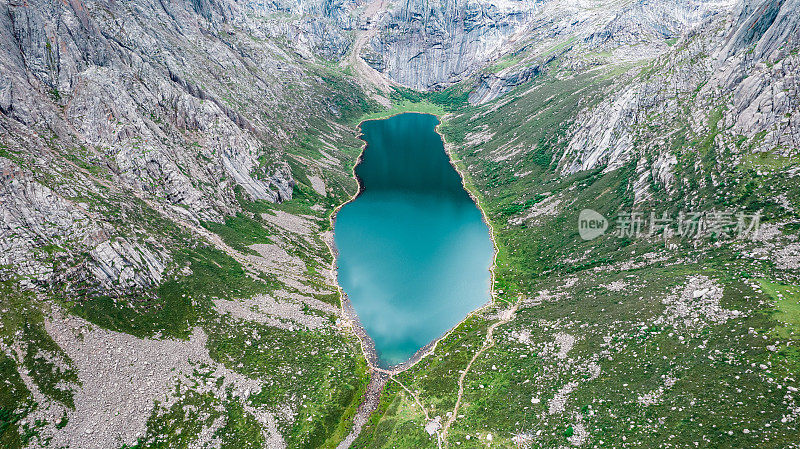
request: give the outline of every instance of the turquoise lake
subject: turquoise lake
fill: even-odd
[[[461,177],[450,163],[440,136],[435,130],[439,119],[429,114],[405,113],[388,119],[363,122],[361,127],[366,146],[360,163],[355,170],[363,188],[359,196],[339,210],[335,223],[335,243],[338,250],[338,279],[354,308],[362,325],[372,339],[381,365],[390,366],[404,362],[421,348],[444,334],[469,313],[489,300],[490,268],[493,256],[493,248],[488,229],[479,210],[462,186]]]

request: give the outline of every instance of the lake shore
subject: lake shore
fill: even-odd
[[[381,393],[386,384],[397,375],[411,368],[429,355],[433,354],[439,342],[446,338],[467,320],[494,304],[495,290],[495,274],[498,252],[494,229],[476,195],[468,189],[465,175],[457,164],[453,156],[452,145],[448,143],[439,128],[446,114],[442,117],[436,116],[438,124],[433,128],[440,138],[449,162],[459,175],[462,186],[480,212],[483,222],[487,226],[493,249],[492,261],[490,266],[489,297],[486,303],[471,311],[441,336],[422,347],[406,361],[386,369],[379,366],[379,359],[373,340],[366,331],[346,293],[339,282],[338,273],[338,252],[334,237],[337,214],[343,207],[356,199],[363,191],[363,185],[355,170],[361,162],[368,143],[363,139],[362,124],[370,120],[384,120],[401,114],[422,112],[401,111],[384,117],[361,120],[356,128],[358,138],[363,141],[360,151],[352,168],[352,176],[357,184],[357,190],[350,198],[336,207],[329,216],[329,229],[322,238],[333,258],[329,274],[340,295],[340,313],[343,329],[349,328],[358,340],[369,370],[369,384],[373,389],[367,388],[361,399],[350,431],[337,447],[344,449],[357,439],[362,429],[379,406]]]
[[[412,367],[434,351],[439,342],[448,336],[464,322],[493,304],[496,265],[498,252],[494,229],[476,195],[468,189],[465,174],[456,162],[453,156],[452,145],[448,143],[439,128],[447,115],[440,117],[427,112],[407,111],[401,111],[381,117],[363,119],[356,127],[357,137],[363,141],[360,152],[352,168],[352,175],[358,186],[357,191],[346,201],[337,206],[329,216],[330,230],[323,239],[333,257],[330,275],[340,295],[340,311],[342,319],[346,321],[345,326],[350,327],[358,339],[370,370],[390,375],[396,375]],[[487,302],[473,310],[466,315],[447,331],[418,350],[406,361],[386,367],[381,366],[374,342],[366,331],[346,293],[340,284],[338,278],[338,252],[334,239],[336,219],[337,215],[342,208],[357,198],[364,190],[363,183],[356,173],[356,169],[362,161],[365,150],[368,144],[363,138],[362,125],[368,121],[389,119],[401,114],[419,114],[435,116],[438,122],[434,129],[440,138],[449,162],[459,175],[462,188],[469,196],[480,212],[483,222],[489,230],[489,238],[492,243],[493,251],[492,260],[489,270],[490,275],[489,284],[489,298]]]

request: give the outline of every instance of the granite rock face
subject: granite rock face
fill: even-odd
[[[710,1],[690,1],[667,0],[658,2],[642,1],[637,1],[623,7],[600,29],[591,33],[585,40],[593,45],[606,48],[623,44],[633,45],[652,40],[676,38],[698,26],[716,13],[729,11],[736,2],[732,0]]]
[[[58,284],[68,288],[72,284],[88,281],[107,292],[117,292],[152,287],[160,282],[170,254],[154,241],[147,239],[132,243],[121,235],[100,216],[90,210],[88,204],[68,199],[66,191],[57,192],[36,181],[35,177],[21,169],[7,158],[0,157],[0,200],[0,249],[0,265],[12,268],[10,275],[21,280],[23,285],[30,287]],[[91,182],[84,178],[73,185],[73,191],[90,191]]]
[[[705,23],[676,42],[677,50],[664,53],[654,63],[661,69],[648,80],[623,83],[621,88],[605,97],[599,105],[586,111],[576,119],[572,136],[562,160],[563,171],[567,173],[601,167],[611,171],[629,160],[634,151],[634,143],[640,135],[637,125],[646,121],[648,117],[662,117],[665,125],[680,115],[681,103],[690,102],[688,122],[693,132],[701,134],[709,129],[710,119],[717,110],[721,117],[713,126],[721,132],[718,137],[734,148],[734,140],[743,138],[754,145],[751,151],[782,151],[788,155],[797,145],[797,118],[793,113],[799,107],[797,77],[798,58],[795,51],[800,34],[796,12],[800,6],[797,2],[743,2],[730,14],[719,14],[709,17]],[[654,147],[655,152],[665,151]]]
[[[460,80],[473,73],[488,61],[499,56],[508,39],[525,26],[530,13],[535,9],[536,3],[532,1],[495,2],[482,0],[445,0],[430,2],[415,0],[406,0],[395,3],[395,7],[382,16],[376,25],[379,30],[362,56],[374,68],[396,83],[416,89],[427,90],[443,87]]]
[[[227,66],[248,65],[241,53],[230,48],[206,31],[226,19],[230,11],[217,4],[173,3],[164,9],[161,5],[143,3],[138,10],[114,2],[109,9],[102,3],[68,3],[35,2],[26,6],[6,5],[7,10],[3,17],[3,72],[11,74],[4,91],[6,117],[29,127],[44,124],[58,137],[89,148],[114,165],[123,182],[149,194],[166,197],[171,203],[185,207],[196,219],[220,219],[214,207],[225,203],[223,190],[201,192],[198,182],[213,184],[221,177],[227,177],[245,189],[252,198],[276,201],[290,197],[292,180],[285,165],[272,167],[257,179],[251,175],[259,168],[260,128],[267,124],[255,122],[223,99],[223,92],[215,91]],[[200,142],[211,163],[199,165],[195,155],[180,148]],[[269,90],[271,86],[255,86],[253,94]],[[186,81],[188,72],[195,80]],[[218,67],[206,65],[213,60]],[[211,85],[200,87],[202,81]]]
[[[541,72],[541,68],[540,64],[536,63],[533,65],[522,69],[514,68],[503,70],[497,73],[483,73],[479,74],[476,84],[468,97],[470,103],[476,104],[490,101],[500,97],[518,86],[530,80]]]
[[[450,0],[431,2],[407,0],[397,2],[376,23],[378,29],[367,48],[362,50],[361,57],[375,69],[396,83],[416,89],[437,90],[461,81],[502,56],[513,57],[522,50],[552,39],[568,40],[566,47],[575,42],[587,41],[593,49],[613,47],[623,44],[635,45],[650,44],[664,49],[663,39],[678,36],[717,12],[730,9],[732,3],[723,1],[665,2],[640,1],[624,4],[617,2],[585,2],[568,0],[516,1]],[[489,101],[528,79],[532,74],[530,67],[482,76],[477,87],[479,92],[471,97],[472,102]],[[546,57],[564,49],[554,46],[550,52],[540,52]]]
[[[40,280],[48,276],[36,263],[28,250],[48,243],[53,236],[88,232],[85,213],[73,205],[62,185],[68,183],[62,170],[70,171],[100,197],[107,197],[102,183],[152,202],[178,219],[197,224],[208,221],[221,222],[238,211],[237,191],[246,199],[280,202],[291,198],[295,182],[284,151],[311,120],[337,119],[337,101],[319,76],[310,73],[304,61],[340,57],[350,48],[348,32],[354,25],[350,3],[327,1],[278,4],[242,3],[224,0],[162,2],[147,0],[128,2],[38,0],[24,3],[4,2],[0,6],[0,120],[3,169],[14,182],[3,186],[5,218],[1,227],[26,230],[1,243],[16,249],[3,256],[7,264],[33,265],[18,273]],[[159,284],[164,259],[141,242],[120,240],[115,237],[80,246],[96,262],[87,274],[104,285],[135,285],[143,287]]]
[[[729,31],[731,37],[728,44],[715,55],[715,72],[710,81],[711,86],[704,86],[703,92],[707,97],[720,92],[733,92],[732,105],[724,114],[725,125],[731,126],[734,133],[751,137],[764,133],[763,140],[756,142],[756,151],[769,151],[776,148],[783,149],[785,156],[791,148],[797,148],[800,141],[797,133],[800,117],[793,113],[800,107],[800,86],[798,76],[800,61],[797,54],[798,42],[800,38],[800,18],[797,13],[800,8],[800,2],[793,0],[783,1],[769,1],[741,4],[738,17]]]

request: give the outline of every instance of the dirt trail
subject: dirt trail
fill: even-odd
[[[336,449],[348,449],[360,434],[363,427],[368,421],[379,405],[381,392],[385,386],[390,380],[395,382],[403,388],[414,400],[417,405],[422,411],[428,423],[431,419],[428,412],[422,404],[417,394],[413,392],[395,377],[398,372],[370,366],[371,380],[364,395],[364,399],[358,408],[355,416],[353,419],[353,427],[351,431],[340,443]],[[437,435],[439,448],[443,447],[441,438]]]
[[[513,319],[521,301],[517,301],[511,308],[504,310],[501,314],[500,321],[493,324],[488,328],[485,340],[481,348],[476,352],[467,365],[459,378],[458,385],[458,393],[456,403],[452,412],[449,418],[445,423],[440,431],[440,440],[444,442],[445,448],[449,446],[447,439],[447,433],[450,427],[457,418],[463,395],[464,385],[464,381],[475,360],[483,354],[488,349],[494,346],[495,342],[493,336],[493,332],[496,327],[508,323]]]
[[[389,381],[394,381],[404,389],[421,410],[427,423],[431,422],[432,418],[417,394],[395,377],[403,372],[405,368],[399,368],[390,370],[375,366],[370,363],[369,367],[371,375],[371,380],[366,392],[364,400],[360,406],[354,419],[353,431],[338,445],[337,449],[347,449],[353,443],[372,414],[377,408],[382,390]],[[475,361],[487,350],[495,345],[493,333],[496,328],[513,320],[521,302],[519,299],[514,305],[500,313],[500,320],[489,326],[485,339],[481,347],[473,356],[458,379],[458,393],[455,405],[448,419],[440,429],[436,431],[437,439],[437,445],[440,449],[449,447],[447,440],[448,430],[457,418],[463,395],[465,379]]]

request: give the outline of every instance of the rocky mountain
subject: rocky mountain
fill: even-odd
[[[361,56],[375,69],[399,84],[416,89],[437,90],[456,83],[484,68],[492,61],[505,57],[509,60],[525,48],[549,39],[587,41],[591,47],[615,47],[623,45],[663,44],[663,40],[676,36],[698,25],[710,15],[730,8],[731,2],[700,1],[696,2],[613,2],[589,2],[568,0],[520,1],[457,1],[429,2],[413,1],[401,2],[378,20],[378,29],[367,48],[362,49]],[[530,73],[523,72],[509,73],[506,78],[513,85],[529,79]],[[657,47],[639,51],[660,51]]]
[[[361,55],[371,66],[395,82],[412,88],[425,90],[444,87],[472,73],[500,54],[501,50],[528,21],[530,14],[536,7],[536,2],[520,1],[500,2],[447,0],[442,2],[412,1],[402,2],[382,16],[377,23],[378,31]]]
[[[270,32],[292,35],[316,27],[301,21],[294,30],[278,30],[275,23],[243,28],[249,20],[244,9],[229,3],[64,3],[42,2],[35,4],[5,4],[3,17],[2,94],[5,157],[2,162],[9,181],[4,210],[21,223],[7,223],[8,232],[21,232],[5,256],[8,266],[32,260],[30,252],[22,249],[31,241],[61,235],[87,246],[91,257],[102,255],[132,263],[140,252],[91,251],[110,237],[89,238],[84,235],[113,234],[111,228],[102,233],[81,222],[94,222],[91,202],[65,201],[70,198],[104,195],[99,189],[124,190],[127,195],[151,198],[175,218],[197,224],[203,221],[219,222],[239,209],[234,193],[239,188],[247,199],[275,202],[290,199],[295,182],[284,154],[292,139],[309,127],[309,120],[339,120],[349,105],[338,105],[322,77],[304,66],[310,45],[302,41],[295,47],[283,48],[265,38]],[[29,210],[64,210],[64,219],[56,224],[45,214],[30,217]],[[28,164],[41,165],[34,172],[38,178],[50,173],[49,182],[32,179],[19,169]],[[287,104],[286,99],[298,92],[313,92]],[[137,282],[143,286],[156,279],[148,275]],[[71,171],[76,180],[64,180],[63,170]],[[157,264],[144,270],[161,274]],[[22,197],[14,192],[38,191]],[[97,265],[114,264],[101,258]],[[36,152],[18,150],[35,146]],[[333,50],[319,48],[320,55]]]
[[[340,5],[303,6],[313,12],[298,12],[297,6],[241,5],[235,2],[44,2],[0,3],[0,100],[0,218],[0,278],[3,290],[2,353],[2,445],[6,447],[59,445],[82,448],[145,445],[161,437],[154,420],[172,407],[194,407],[214,422],[198,442],[247,438],[249,445],[316,445],[333,434],[345,410],[360,399],[354,392],[363,376],[356,340],[336,327],[338,294],[326,272],[332,258],[319,234],[329,227],[326,213],[356,187],[348,172],[360,145],[351,130],[351,121],[373,106],[353,81],[327,65],[326,58],[340,55],[347,46]],[[252,345],[267,340],[277,348],[271,354],[245,354]],[[256,370],[244,375],[241,358],[265,359]],[[280,347],[314,346],[314,351],[281,352]],[[291,380],[307,366],[326,367],[307,370],[303,381]],[[172,392],[182,382],[192,383],[191,391]],[[307,422],[305,413],[328,419]],[[338,353],[334,364],[320,359]],[[83,341],[106,342],[103,347]]]
[[[660,147],[664,142],[649,133],[636,129],[641,123],[652,122],[652,115],[661,115],[656,121],[661,127],[678,126],[676,112],[685,108],[689,111],[688,126],[699,135],[709,127],[708,116],[717,113],[715,144],[736,147],[736,141],[753,142],[747,149],[740,147],[730,157],[734,161],[751,153],[775,153],[788,157],[796,146],[793,135],[798,126],[791,113],[797,108],[797,86],[794,80],[796,60],[789,36],[796,36],[799,30],[797,21],[789,18],[797,6],[768,3],[761,8],[752,9],[747,5],[740,5],[727,22],[712,32],[699,29],[674,43],[681,51],[667,53],[654,62],[661,68],[658,73],[631,84],[617,94],[609,97],[578,120],[579,125],[571,139],[562,160],[568,163],[562,169],[566,173],[603,166],[608,170],[622,166],[630,155],[643,150],[634,148],[637,143],[652,141],[651,151],[669,165],[669,156]],[[672,180],[668,174],[654,174],[655,177]],[[711,26],[721,23],[719,19],[706,22]],[[658,170],[667,170],[663,165]]]
[[[525,447],[796,447],[798,439],[797,320],[800,202],[798,143],[799,1],[791,0],[690,1],[480,0],[273,1],[0,0],[0,399],[0,441],[3,447]],[[332,212],[357,190],[351,173],[362,146],[356,131],[359,121],[409,110],[438,113],[449,152],[492,225],[498,253],[494,302],[465,320],[416,364],[391,376],[370,368],[362,350],[364,336],[341,301],[330,244]],[[722,213],[727,221],[688,239],[665,231],[623,236],[621,216],[635,212],[646,218]],[[583,208],[606,216],[613,232],[585,242],[574,227]],[[734,230],[758,213],[763,232],[753,238],[729,239]]]

